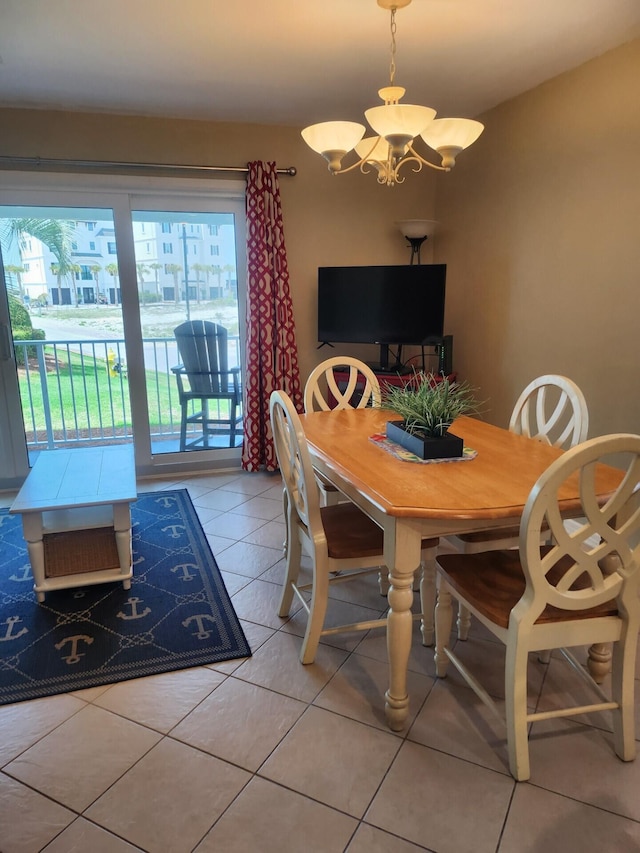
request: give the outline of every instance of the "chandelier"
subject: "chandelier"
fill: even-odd
[[[478,121],[460,118],[435,118],[437,112],[429,107],[399,103],[406,91],[402,87],[394,85],[396,44],[396,10],[410,4],[411,0],[377,0],[379,6],[390,11],[391,48],[390,85],[379,90],[378,94],[384,104],[365,110],[365,117],[376,135],[363,138],[366,131],[364,124],[348,121],[332,121],[315,124],[302,130],[301,135],[308,145],[327,160],[331,174],[343,174],[357,168],[366,174],[371,166],[377,169],[377,183],[391,186],[406,179],[398,173],[406,164],[411,163],[413,172],[419,172],[425,166],[448,173],[455,164],[456,156],[475,141],[483,131],[484,125]],[[417,137],[421,137],[423,142],[441,156],[441,166],[426,160],[414,147]],[[342,167],[342,159],[353,149],[359,159],[351,165]]]

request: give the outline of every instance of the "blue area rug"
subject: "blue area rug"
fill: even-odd
[[[186,489],[142,494],[132,506],[134,568],[131,589],[126,591],[119,582],[45,593],[45,602],[37,604],[20,518],[0,510],[0,705],[200,665],[249,656],[251,652]]]

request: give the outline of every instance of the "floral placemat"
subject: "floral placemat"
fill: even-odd
[[[402,461],[415,462],[425,464],[468,461],[477,457],[477,451],[465,446],[463,449],[463,455],[458,457],[427,459],[422,459],[395,442],[389,439],[383,434],[375,434],[369,437],[369,439],[383,449]]]

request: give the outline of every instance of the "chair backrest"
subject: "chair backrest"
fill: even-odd
[[[305,412],[352,408],[363,408],[369,405],[379,406],[381,397],[379,382],[372,369],[360,360],[347,356],[339,356],[325,360],[312,371],[307,380],[304,391],[304,404]],[[348,379],[345,387],[341,391],[334,377],[334,368],[341,368],[343,372],[348,372]],[[331,396],[334,402],[329,402]],[[325,394],[324,383],[327,390]],[[357,399],[358,394],[362,395]]]
[[[228,365],[227,329],[210,321],[194,320],[185,322],[173,329],[181,361],[189,380],[191,391],[206,394],[215,394],[227,389]]]
[[[528,436],[558,447],[572,447],[586,439],[588,432],[588,412],[585,398],[578,386],[571,379],[558,375],[543,375],[534,380],[523,390],[514,407],[509,426],[510,431]]]
[[[297,519],[316,546],[326,541],[320,513],[319,493],[310,456],[301,422],[290,397],[282,390],[272,391],[270,398],[270,417],[276,454],[284,485],[288,498],[288,512],[295,512]]]
[[[640,480],[640,435],[616,434],[591,439],[567,451],[543,473],[529,495],[520,525],[520,558],[527,582],[526,592],[512,612],[512,619],[533,623],[548,604],[564,610],[576,611],[589,609],[617,598],[619,611],[637,623],[640,618],[640,602],[638,595],[640,556],[640,502],[637,487]],[[564,483],[575,476],[579,479],[581,497],[580,522],[568,531],[564,525],[559,504]],[[617,466],[622,466],[620,486],[601,507],[597,500],[597,462],[611,463],[614,453]],[[540,549],[541,530],[547,523],[551,535],[549,548]]]

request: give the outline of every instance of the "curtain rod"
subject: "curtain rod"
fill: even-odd
[[[7,169],[20,167],[33,169],[44,168],[55,168],[66,170],[81,168],[99,171],[103,169],[140,170],[188,171],[193,172],[213,172],[218,173],[225,172],[248,173],[248,166],[214,166],[167,164],[125,162],[117,161],[97,161],[50,159],[37,157],[33,158],[5,156],[0,156],[0,168]],[[276,173],[293,177],[298,173],[296,167],[276,169]]]

